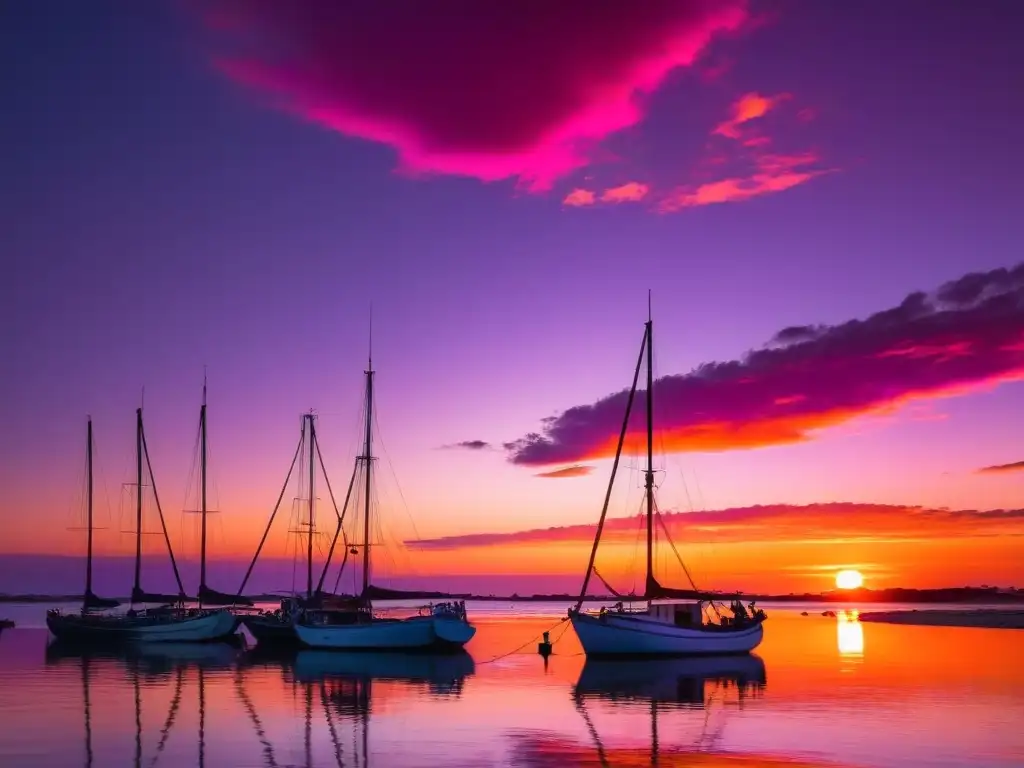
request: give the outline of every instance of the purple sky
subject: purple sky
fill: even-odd
[[[440,76],[438,67],[387,72],[387,44],[338,57],[333,74],[367,70],[366,95],[343,120],[343,82],[329,79],[298,84],[280,75],[297,107],[252,72],[269,72],[277,54],[291,52],[301,66],[318,62],[314,39],[277,21],[263,2],[243,21],[281,38],[240,47],[230,23],[220,26],[195,9],[231,11],[232,3],[19,2],[5,12],[0,237],[6,279],[0,281],[0,551],[75,551],[68,525],[81,470],[85,414],[93,415],[103,481],[118,517],[117,484],[131,479],[134,411],[145,388],[147,431],[165,506],[176,514],[184,503],[204,366],[210,376],[211,469],[223,514],[246,520],[249,539],[216,545],[239,552],[250,550],[269,511],[297,438],[300,412],[319,412],[323,449],[336,486],[346,478],[355,449],[371,303],[380,426],[391,463],[422,537],[592,522],[606,480],[606,462],[588,477],[539,479],[500,450],[439,450],[467,439],[502,445],[541,428],[541,420],[628,386],[652,288],[658,375],[684,374],[701,363],[738,360],[788,326],[837,325],[897,306],[911,291],[935,289],[970,272],[1009,267],[1021,259],[1019,180],[1024,176],[1024,11],[1016,2],[739,3],[744,21],[700,16],[677,21],[681,36],[708,29],[663,75],[637,91],[642,106],[620,124],[591,131],[572,154],[509,159],[495,147],[521,139],[486,133],[506,117],[544,108],[525,63],[530,40],[509,43],[500,66],[525,71],[478,87],[503,89],[428,117],[423,96],[405,101],[393,78],[408,79],[409,94]],[[1020,507],[1019,474],[974,475],[975,468],[1024,458],[1020,424],[1023,387],[1019,382],[949,399],[916,401],[886,416],[846,422],[800,444],[667,458],[670,474],[697,478],[708,508],[818,500],[966,507]],[[737,141],[713,132],[745,94],[779,97],[751,137],[750,178],[792,171],[778,157],[813,156],[792,188],[666,212],[713,180],[720,150],[729,154]],[[607,58],[650,44],[652,32],[672,26],[655,14],[623,32],[622,52],[598,44],[613,23],[582,21],[573,57],[599,70]],[[382,141],[377,123],[352,128],[358,107],[405,119],[437,150],[410,149],[411,138]],[[641,183],[651,190],[641,202],[574,207],[562,201],[574,191]],[[555,56],[560,40],[543,34],[535,42],[537,57]],[[424,21],[422,57],[443,31]],[[396,536],[409,535],[405,512],[396,514]],[[234,55],[263,69],[224,66]],[[572,18],[550,27],[568,35]]]

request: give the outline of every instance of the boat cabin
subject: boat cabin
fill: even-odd
[[[657,621],[675,626],[690,627],[700,627],[703,623],[702,605],[697,601],[652,601],[649,606],[648,615]]]

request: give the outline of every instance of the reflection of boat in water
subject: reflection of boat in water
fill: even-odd
[[[135,725],[133,767],[141,768],[143,761],[143,721],[139,663],[145,654],[120,654],[113,651],[76,647],[57,641],[46,646],[46,664],[58,664],[76,659],[81,669],[82,700],[84,724],[85,767],[90,768],[94,765],[94,753],[92,740],[93,702],[91,686],[93,676],[104,660],[124,663],[130,674],[133,692]],[[180,707],[185,667],[180,665],[176,669],[174,692],[155,749],[153,764],[165,747]],[[200,717],[203,718],[202,699],[202,667],[199,668],[201,699]],[[199,734],[202,740],[202,727]]]
[[[212,669],[226,669],[234,664],[240,652],[239,646],[226,643],[185,643],[133,644],[103,648],[82,645],[58,639],[48,644],[45,652],[46,664],[59,664],[62,660],[75,659],[106,660],[118,662],[128,668],[142,667],[149,673],[192,667]]]
[[[755,655],[732,655],[658,659],[630,660],[601,660],[587,659],[574,690],[575,697],[597,697],[613,701],[636,699],[661,703],[704,704],[706,683],[713,682],[736,687],[741,695],[758,690],[766,684],[766,672],[763,660]]]
[[[736,654],[751,652],[763,639],[764,612],[751,604],[749,613],[738,600],[733,602],[733,617],[723,617],[716,604],[717,595],[699,592],[690,577],[691,589],[685,590],[662,586],[653,574],[654,526],[656,521],[689,579],[689,573],[669,535],[669,531],[656,507],[654,496],[653,435],[653,321],[648,318],[631,388],[628,393],[624,418],[616,449],[607,491],[579,599],[568,615],[587,657],[606,656],[639,657]],[[636,611],[623,609],[621,602],[616,610],[585,613],[581,609],[592,573],[596,573],[595,560],[624,443],[630,428],[630,416],[645,355],[646,359],[646,458],[645,481],[646,520],[646,578],[643,599],[649,602],[647,607]],[[605,581],[605,586],[614,594],[621,597]]]
[[[336,677],[373,680],[386,680],[429,684],[432,692],[460,694],[465,678],[475,674],[475,664],[471,656],[465,652],[446,654],[414,654],[370,652],[349,653],[333,651],[301,650],[295,656],[294,674],[298,681],[314,681]]]
[[[573,691],[576,706],[586,725],[594,744],[600,765],[616,765],[627,750],[607,750],[586,707],[587,700],[597,700],[617,708],[639,704],[650,709],[650,763],[657,764],[662,753],[658,727],[659,709],[705,709],[700,736],[688,751],[673,750],[666,753],[678,757],[695,754],[695,749],[704,752],[713,744],[717,734],[708,733],[709,721],[706,716],[712,701],[719,689],[735,690],[740,708],[751,694],[758,694],[766,684],[765,663],[756,655],[725,655],[662,659],[600,661],[591,659],[586,661]],[[561,764],[569,765],[593,764],[589,761],[576,762],[571,756],[580,757],[580,749],[563,743],[558,749],[565,750]],[[629,764],[638,764],[641,756],[635,749],[629,749]],[[527,757],[526,764],[538,762]],[[710,683],[716,686],[709,695]],[[551,748],[542,746],[542,752]]]
[[[239,659],[239,668],[262,666],[279,668],[297,683],[310,683],[341,679],[368,681],[391,681],[413,685],[425,684],[430,687],[431,693],[460,695],[466,677],[475,675],[475,662],[467,652],[433,654],[423,653],[411,654],[399,652],[347,652],[306,649],[293,650],[262,648],[258,645],[253,649],[246,652]]]

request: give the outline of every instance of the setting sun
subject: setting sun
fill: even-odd
[[[837,589],[857,589],[863,585],[863,578],[861,573],[856,570],[847,569],[836,572],[835,582]]]

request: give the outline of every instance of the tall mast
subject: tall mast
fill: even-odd
[[[653,504],[654,500],[653,489],[654,483],[653,460],[653,322],[651,316],[649,291],[649,318],[646,324],[647,350],[646,416],[647,442],[647,463],[645,475],[646,504],[647,545],[646,566],[647,570],[646,585],[651,585],[653,577]]]
[[[311,411],[306,417],[309,424],[309,495],[308,518],[307,563],[307,599],[313,599],[313,583],[312,579],[314,524],[314,504],[315,458],[316,444],[314,420],[314,416]]]
[[[201,490],[201,541],[200,564],[200,585],[198,598],[201,604],[203,593],[206,589],[207,522],[207,433],[206,429],[207,407],[207,381],[204,373],[203,396],[200,412],[201,456],[200,476]]]
[[[87,550],[85,594],[88,599],[92,594],[93,543],[93,442],[92,421],[90,416],[87,425]]]
[[[136,549],[133,594],[141,592],[142,529],[142,519],[143,457],[143,433],[142,408],[138,407],[136,412],[137,416],[136,443],[136,471]]]
[[[363,564],[363,594],[365,595],[370,582],[370,528],[372,449],[373,389],[372,346],[372,329],[371,331],[371,346],[368,358],[368,367],[365,372],[366,378],[366,423],[364,453],[362,457],[365,463],[365,478]]]

